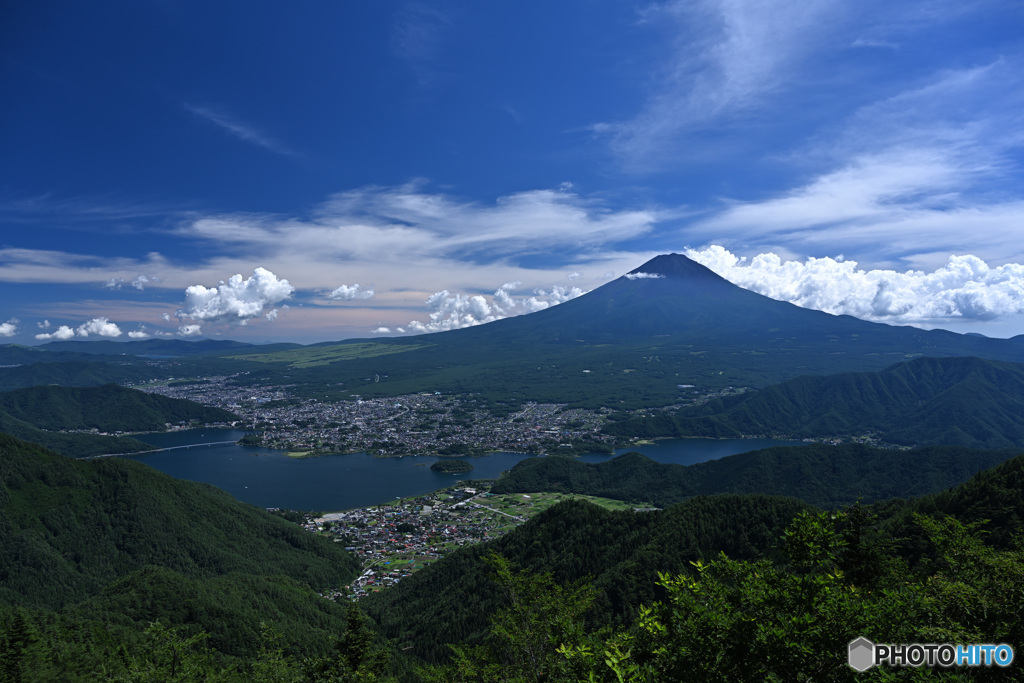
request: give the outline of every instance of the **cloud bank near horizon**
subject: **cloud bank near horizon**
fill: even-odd
[[[419,334],[452,330],[475,326],[518,315],[540,311],[585,294],[581,288],[555,285],[548,289],[537,288],[529,295],[516,296],[511,293],[523,284],[519,281],[504,283],[489,298],[482,295],[453,294],[446,290],[435,292],[424,302],[430,311],[427,322],[413,320],[403,327],[396,328],[395,332],[402,334],[409,332]],[[377,334],[391,334],[391,328],[382,326],[372,331]]]
[[[121,336],[122,332],[118,325],[103,317],[98,317],[81,324],[76,329],[66,325],[61,325],[52,333],[39,333],[33,336],[38,340],[54,340],[63,341],[78,337],[86,338],[93,335],[109,338],[115,338]],[[48,320],[46,326],[49,327]]]
[[[914,270],[861,269],[857,262],[839,257],[809,258],[803,261],[785,260],[776,253],[762,253],[750,259],[738,256],[721,246],[714,245],[702,250],[686,249],[686,255],[737,285],[775,299],[838,315],[849,315],[873,322],[940,325],[952,321],[987,321],[1024,312],[1024,265],[1013,263],[992,267],[974,255],[950,255],[945,265],[930,272]]]

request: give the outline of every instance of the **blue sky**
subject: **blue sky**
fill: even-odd
[[[62,338],[226,337],[249,341],[316,341],[451,329],[555,305],[629,271],[660,252],[685,252],[738,284],[797,304],[874,320],[1007,336],[1024,333],[1024,6],[1014,1],[735,0],[507,2],[197,2],[110,0],[100,3],[6,3],[0,13],[0,338],[27,345]]]

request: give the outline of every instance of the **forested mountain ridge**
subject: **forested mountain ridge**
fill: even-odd
[[[104,432],[140,432],[163,431],[168,423],[174,424],[196,422],[204,424],[239,420],[238,416],[226,410],[202,405],[188,400],[171,398],[110,384],[94,387],[39,386],[0,393],[0,411],[40,429],[51,430],[72,430],[95,429]]]
[[[129,362],[109,363],[101,356],[93,356],[84,360],[77,357],[73,360],[62,361],[52,360],[47,355],[46,359],[27,364],[0,368],[0,392],[35,386],[54,385],[73,387],[80,386],[96,386],[111,383],[139,383],[168,376],[168,371],[140,362],[136,358]]]
[[[0,433],[41,446],[69,457],[85,457],[101,455],[135,453],[153,449],[153,446],[132,437],[103,435],[84,433],[67,433],[51,432],[40,429],[20,420],[0,411]]]
[[[809,507],[793,499],[762,496],[731,496],[700,497],[661,511],[640,513],[608,511],[584,501],[561,502],[505,536],[488,543],[459,550],[386,591],[369,595],[359,603],[378,624],[385,635],[428,661],[443,661],[448,655],[446,644],[482,642],[488,618],[501,603],[501,592],[490,579],[491,569],[481,560],[488,552],[497,552],[518,566],[539,572],[551,572],[557,582],[564,584],[590,577],[600,594],[593,623],[625,625],[642,602],[648,604],[658,596],[655,584],[658,571],[683,571],[688,562],[723,551],[735,557],[758,558],[774,545],[795,514]]]
[[[113,385],[94,387],[39,386],[0,393],[0,431],[26,441],[36,443],[71,457],[129,453],[151,450],[152,446],[134,438],[83,433],[63,433],[57,430],[97,430],[103,432],[130,432],[163,431],[168,423],[173,424],[196,422],[203,424],[238,420],[238,416],[225,410],[201,405],[187,400],[170,398]]]
[[[639,453],[628,453],[600,463],[585,463],[575,459],[556,456],[521,460],[491,487],[494,493],[528,493],[538,491],[556,491],[668,506],[694,496],[727,493],[790,496],[819,507],[833,508],[858,502],[869,503],[892,498],[926,495],[961,484],[977,473],[1022,453],[1021,449],[981,450],[942,446],[923,447],[910,450],[880,449],[858,444],[825,445],[813,444],[801,446],[782,446],[743,453],[688,466],[658,463]]]
[[[583,667],[575,678],[552,676],[549,680],[617,680],[608,660],[591,661],[586,653],[603,639],[618,664],[635,666],[632,682],[695,679],[763,680],[766,669],[853,681],[844,661],[846,643],[852,636],[920,638],[924,626],[953,642],[980,637],[1003,643],[1019,632],[1019,557],[1011,550],[988,550],[941,516],[955,513],[965,524],[987,523],[995,548],[1011,548],[1014,530],[1024,518],[1024,455],[979,473],[957,488],[909,501],[892,501],[817,517],[810,506],[790,498],[749,495],[698,496],[659,512],[609,512],[580,501],[557,505],[500,539],[453,553],[398,585],[361,601],[400,650],[440,663],[449,652],[445,644],[493,643],[493,622],[508,606],[509,584],[494,584],[494,563],[483,560],[491,551],[531,573],[514,584],[540,602],[515,603],[531,619],[529,628],[571,628],[545,644],[545,666]],[[346,579],[331,556],[347,556],[335,546],[257,511],[205,486],[171,480],[131,461],[73,461],[0,435],[0,586],[0,666],[34,666],[70,681],[104,678],[98,671],[169,671],[159,652],[177,652],[182,661],[228,680],[253,680],[270,665],[286,680],[337,680],[329,660],[308,659],[340,633],[351,633],[351,614],[305,588]],[[354,667],[375,667],[367,635],[336,650]],[[587,594],[587,613],[560,610],[558,600]],[[691,636],[722,655],[712,661],[688,650]],[[960,615],[952,590],[969,595],[979,609]],[[462,680],[443,668],[404,680]],[[266,650],[268,636],[258,622],[269,621],[284,640]],[[672,643],[649,642],[644,634],[671,633]],[[366,668],[364,680],[384,680],[382,670]],[[766,648],[778,656],[765,660],[748,654]],[[739,615],[757,614],[754,632]],[[593,586],[582,594],[572,587],[580,579]],[[302,659],[273,655],[280,646]],[[209,634],[206,646],[193,639],[201,630]],[[519,666],[514,648],[504,666]],[[940,521],[921,523],[914,512]],[[684,578],[656,580],[659,572]],[[673,624],[660,631],[651,620]],[[320,549],[310,558],[306,542]],[[673,615],[692,615],[677,625]]]
[[[0,433],[0,586],[0,601],[17,605],[59,608],[95,595],[106,585],[148,565],[161,566],[198,579],[234,572],[265,575],[284,574],[318,589],[343,585],[354,576],[359,563],[335,544],[328,543],[279,518],[248,505],[211,486],[171,478],[137,462],[116,458],[87,461],[73,460]]]
[[[604,430],[613,435],[737,437],[743,435],[784,435],[795,439],[871,434],[884,443],[907,445],[945,444],[976,448],[1024,447],[1024,365],[967,357],[919,358],[897,364],[878,372],[863,372],[821,376],[803,376],[744,395],[714,400],[696,409],[684,409],[673,415],[661,414],[624,420],[608,425]]]
[[[486,639],[485,616],[507,625],[499,610],[575,646],[550,652],[545,666],[558,667],[585,660],[596,681],[724,680],[765,680],[766,671],[825,665],[811,680],[859,680],[846,665],[846,643],[861,634],[881,642],[925,642],[922,629],[951,642],[1017,642],[1024,605],[1018,586],[1024,578],[1023,554],[1010,548],[1024,516],[1024,455],[979,473],[951,490],[909,500],[900,499],[814,516],[799,516],[813,509],[789,499],[746,495],[700,496],[658,513],[608,513],[583,502],[569,502],[553,507],[500,540],[453,554],[387,592],[370,596],[361,603],[397,643],[435,662],[445,642],[482,643]],[[590,626],[613,624],[621,648],[600,649],[557,618],[559,600],[575,594],[568,586],[584,578],[591,586]],[[498,586],[485,579],[495,573],[484,557],[489,550],[529,572],[516,589],[544,602],[508,603],[508,581]],[[458,664],[429,680],[437,681],[488,662],[486,651],[465,650]],[[490,631],[491,642],[527,647],[528,633]],[[650,625],[621,629],[641,603],[656,608],[636,618]],[[1015,671],[993,669],[982,672],[984,680],[1016,680]],[[546,577],[563,588],[554,592],[530,593],[529,584],[545,585]],[[652,569],[678,577],[645,585]],[[678,667],[672,675],[645,672],[645,666],[668,666]],[[504,649],[503,666],[522,665],[524,660]],[[674,622],[672,628],[650,626],[651,615]],[[680,638],[669,650],[650,643]],[[775,532],[789,514],[796,517],[784,532]],[[764,658],[754,652],[775,647],[776,657]],[[885,680],[884,672],[874,671],[865,678]],[[979,608],[964,610],[959,595]]]
[[[212,486],[173,479],[137,462],[115,458],[87,461],[73,460],[0,433],[0,680],[152,680],[166,666],[172,680],[205,680],[182,665],[176,679],[170,657],[187,659],[195,648],[204,650],[204,664],[213,670],[242,668],[223,680],[254,680],[248,664],[267,646],[305,657],[329,656],[335,640],[346,632],[347,609],[314,592],[347,584],[358,572],[359,562],[340,547],[280,517],[238,501]]]

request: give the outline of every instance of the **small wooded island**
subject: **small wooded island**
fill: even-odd
[[[435,472],[450,473],[462,473],[471,471],[474,469],[472,464],[464,460],[452,459],[443,459],[437,461],[431,465],[430,469]]]

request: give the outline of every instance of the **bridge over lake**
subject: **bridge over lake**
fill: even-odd
[[[128,453],[118,453],[89,456],[84,459],[90,459],[107,457],[128,456],[133,456],[184,449],[200,448],[213,446],[232,445],[237,444],[237,441],[219,441],[213,442],[183,445],[160,448],[144,451]]]

